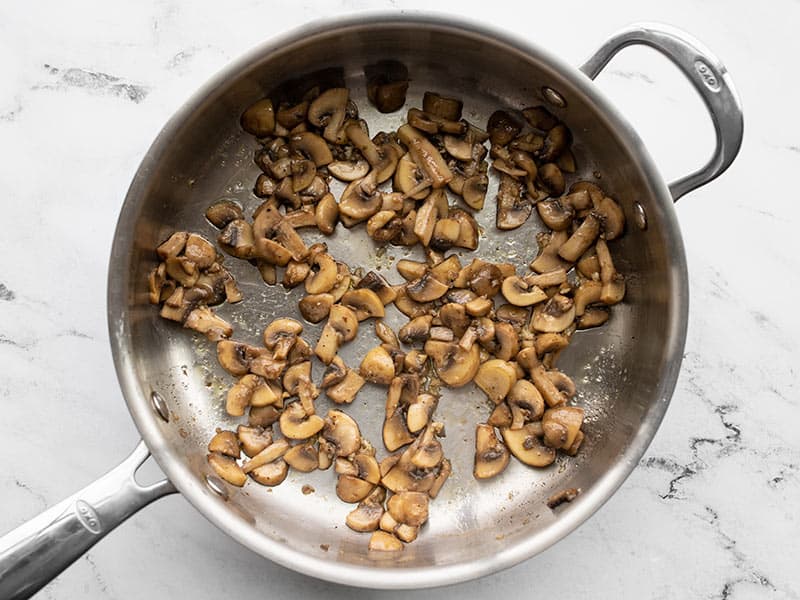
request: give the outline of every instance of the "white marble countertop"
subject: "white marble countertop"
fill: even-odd
[[[668,415],[640,466],[607,505],[573,534],[541,555],[506,572],[458,586],[417,593],[358,591],[307,578],[261,559],[218,531],[178,495],[159,501],[124,524],[41,592],[42,598],[209,598],[235,591],[244,597],[431,598],[550,596],[612,598],[799,598],[800,591],[798,507],[800,503],[800,418],[797,385],[800,322],[784,318],[796,311],[789,289],[798,285],[798,201],[790,183],[800,167],[800,97],[795,58],[800,55],[800,3],[790,0],[756,4],[721,0],[656,2],[562,2],[516,8],[511,4],[462,1],[439,2],[439,10],[480,18],[535,40],[576,64],[617,28],[637,20],[664,21],[691,31],[724,59],[745,104],[746,135],[739,159],[721,179],[683,199],[677,207],[687,249],[692,297],[688,339],[682,373]],[[431,3],[350,0],[292,4],[276,10],[254,0],[181,2],[166,0],[114,3],[93,0],[71,3],[46,0],[0,3],[0,296],[0,534],[14,527],[111,468],[131,450],[138,437],[118,389],[108,344],[105,305],[106,269],[114,225],[130,179],[155,135],[173,111],[211,74],[254,44],[314,17],[370,7],[425,7]],[[666,61],[649,51],[634,49],[620,55],[598,82],[639,130],[668,180],[700,164],[712,148],[712,129],[697,98]]]

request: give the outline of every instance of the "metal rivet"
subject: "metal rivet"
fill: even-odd
[[[169,422],[169,410],[167,406],[166,402],[162,396],[158,392],[154,391],[151,394],[151,402],[153,407],[157,413],[165,422]]]
[[[229,499],[228,498],[228,493],[227,489],[225,485],[221,479],[213,475],[205,475],[206,484],[211,491],[215,493],[225,500]]]
[[[548,86],[543,86],[541,90],[543,96],[547,102],[556,107],[563,108],[567,106],[567,103],[563,96],[556,90]]]
[[[634,220],[638,228],[643,231],[647,230],[648,225],[647,216],[645,211],[642,205],[637,201],[634,204]]]

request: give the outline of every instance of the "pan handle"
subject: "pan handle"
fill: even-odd
[[[715,128],[716,138],[716,148],[709,162],[698,170],[669,184],[669,189],[674,201],[714,179],[725,171],[739,152],[743,134],[743,119],[741,102],[725,66],[710,50],[692,36],[678,29],[662,24],[643,23],[630,26],[618,32],[602,45],[580,68],[590,79],[595,79],[617,52],[630,45],[642,44],[655,49],[672,61],[690,81],[705,103]]]
[[[140,486],[133,477],[136,471],[151,454],[141,440],[133,452],[119,465],[105,475],[70,497],[0,538],[0,598],[6,600],[28,598],[53,579],[112,530],[149,503],[176,490],[167,479],[148,486]]]

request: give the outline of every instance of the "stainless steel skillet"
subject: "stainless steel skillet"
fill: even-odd
[[[125,399],[144,440],[119,468],[0,539],[0,598],[30,596],[127,517],[160,496],[179,490],[207,518],[250,549],[289,568],[328,580],[365,587],[400,588],[435,586],[470,579],[511,566],[560,540],[597,510],[625,479],[645,451],[665,413],[679,370],[688,314],[687,266],[672,201],[723,173],[737,154],[743,133],[740,103],[723,65],[704,46],[686,34],[661,25],[635,25],[613,36],[578,70],[526,41],[449,17],[390,12],[315,23],[259,47],[220,73],[181,108],[158,136],[138,170],[121,211],[109,265],[108,313],[113,355]],[[391,561],[377,559],[366,551],[366,539],[342,525],[350,508],[335,497],[332,473],[293,474],[272,491],[254,486],[235,491],[209,474],[204,448],[216,426],[230,422],[219,401],[231,381],[218,366],[208,343],[161,319],[147,301],[146,275],[154,264],[153,248],[177,228],[214,234],[202,213],[213,200],[232,196],[252,211],[257,201],[249,191],[258,169],[251,161],[255,143],[237,126],[240,110],[285,79],[327,67],[342,67],[354,99],[374,131],[399,126],[405,111],[383,116],[372,111],[365,97],[363,66],[387,57],[405,62],[412,76],[407,106],[418,105],[426,89],[464,99],[466,119],[481,125],[497,107],[517,109],[544,101],[572,129],[581,178],[600,172],[604,188],[621,202],[629,223],[627,235],[614,247],[619,269],[628,275],[628,296],[605,327],[580,334],[558,363],[579,385],[578,403],[587,410],[587,440],[578,457],[539,472],[515,463],[498,479],[478,484],[471,476],[473,426],[487,415],[484,396],[472,388],[446,392],[437,414],[447,425],[445,448],[455,472],[432,507],[431,519],[420,539]],[[717,148],[707,166],[667,187],[635,132],[591,82],[618,50],[632,44],[646,44],[666,55],[685,73],[707,105],[717,133]],[[295,315],[296,293],[262,285],[252,267],[229,262],[248,300],[220,311],[235,323],[237,338],[256,343],[264,326],[277,315]],[[487,231],[477,254],[525,264],[535,255],[536,219],[516,231],[499,235],[492,226],[494,211],[491,200],[478,219]],[[380,254],[361,229],[341,230],[326,240],[333,254],[366,268],[381,268],[391,279],[391,263],[406,254],[398,248]],[[369,439],[379,442],[384,391],[366,387],[349,410]],[[170,480],[147,487],[138,486],[132,475],[151,452]],[[549,495],[569,486],[584,490],[572,504],[551,512],[544,504]],[[365,333],[343,351],[350,365],[376,340]],[[309,496],[300,492],[306,483],[318,490]],[[317,330],[310,325],[307,338],[314,339]]]

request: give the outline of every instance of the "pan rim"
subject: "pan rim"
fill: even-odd
[[[663,419],[675,388],[683,354],[688,323],[688,277],[684,247],[668,188],[643,143],[633,128],[592,82],[575,67],[546,50],[516,35],[467,19],[429,11],[378,11],[358,12],[339,17],[319,19],[259,44],[215,74],[180,107],[161,130],[146,153],[133,179],[120,211],[109,261],[107,312],[112,355],[122,393],[134,422],[155,459],[172,483],[197,510],[216,526],[249,549],[289,569],[327,581],[359,587],[386,589],[428,588],[467,581],[506,569],[540,553],[565,537],[592,516],[616,491],[628,477],[646,451]],[[133,244],[132,228],[122,226],[131,220],[148,181],[151,168],[169,148],[169,139],[196,107],[217,88],[266,54],[303,38],[332,31],[379,24],[390,25],[425,26],[490,40],[535,58],[558,72],[596,105],[608,122],[640,159],[639,165],[652,189],[653,199],[663,211],[664,225],[670,235],[672,268],[670,274],[674,300],[668,311],[670,329],[661,381],[646,419],[621,455],[580,500],[562,512],[553,525],[510,546],[492,556],[447,565],[424,567],[377,567],[338,563],[333,559],[317,558],[261,534],[255,536],[251,526],[231,515],[223,500],[209,493],[198,479],[169,448],[160,432],[160,423],[138,383],[129,346],[130,335],[126,329],[127,291],[130,276],[126,269],[114,268],[124,263]]]

